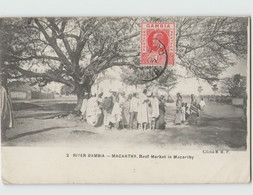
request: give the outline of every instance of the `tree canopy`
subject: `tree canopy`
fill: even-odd
[[[29,78],[30,82],[37,83],[42,87],[53,81],[61,83],[75,88],[75,92],[81,101],[84,91],[89,92],[99,73],[114,66],[122,66],[131,67],[139,78],[139,80],[150,81],[144,78],[158,78],[164,72],[164,78],[168,75],[172,76],[171,71],[165,71],[164,66],[152,67],[144,67],[140,65],[140,26],[141,22],[153,21],[176,22],[176,65],[180,65],[186,69],[189,75],[203,79],[211,83],[217,80],[218,75],[228,67],[233,65],[236,57],[242,58],[246,58],[247,52],[247,31],[248,19],[241,17],[155,17],[113,17],[86,17],[84,18],[8,18],[0,20],[0,49],[1,71],[9,79]],[[159,79],[163,80],[163,76]]]
[[[219,80],[218,77],[221,73],[229,67],[235,64],[237,58],[247,59],[247,32],[248,20],[247,18],[223,17],[173,17],[171,18],[150,18],[151,21],[161,21],[176,22],[176,65],[179,65],[185,68],[187,72],[187,77],[196,77],[204,80],[212,85]],[[145,71],[148,72],[148,70],[144,70],[136,69],[137,74],[143,75]]]

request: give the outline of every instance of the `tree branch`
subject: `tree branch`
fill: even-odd
[[[70,65],[72,65],[68,59],[61,50],[57,44],[56,39],[49,36],[45,29],[44,28],[40,23],[38,19],[35,19],[35,23],[36,23],[40,31],[44,36],[49,43],[50,45],[54,50],[61,60],[63,62],[71,68],[73,67]]]
[[[37,56],[39,55],[25,57],[21,57],[12,55],[10,57],[14,58],[19,61],[25,61],[35,59],[46,59],[50,60],[61,61],[58,57],[50,56],[43,55]]]
[[[21,68],[21,67],[13,65],[9,65],[9,68],[15,69],[16,70],[22,74],[23,75],[27,77],[43,78],[48,79],[48,80],[57,82],[65,84],[69,86],[72,86],[73,84],[72,82],[61,77],[57,77],[55,74],[45,73],[38,73],[26,70]]]

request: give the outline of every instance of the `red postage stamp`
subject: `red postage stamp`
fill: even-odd
[[[163,22],[145,22],[141,23],[141,65],[165,65],[166,63],[166,58],[167,60],[167,65],[174,65],[175,57],[175,23]]]

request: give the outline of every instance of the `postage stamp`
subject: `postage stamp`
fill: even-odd
[[[163,22],[145,22],[141,23],[141,64],[144,65],[165,65],[166,61],[166,57],[168,59],[167,65],[174,65],[175,57],[175,23]]]

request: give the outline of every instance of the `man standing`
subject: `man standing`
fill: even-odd
[[[129,125],[131,129],[136,128],[137,130],[137,119],[138,109],[140,105],[140,102],[138,98],[136,96],[138,95],[135,93],[133,93],[133,96],[130,102],[130,110],[129,108],[130,114],[130,118]],[[134,127],[134,123],[136,124]]]

